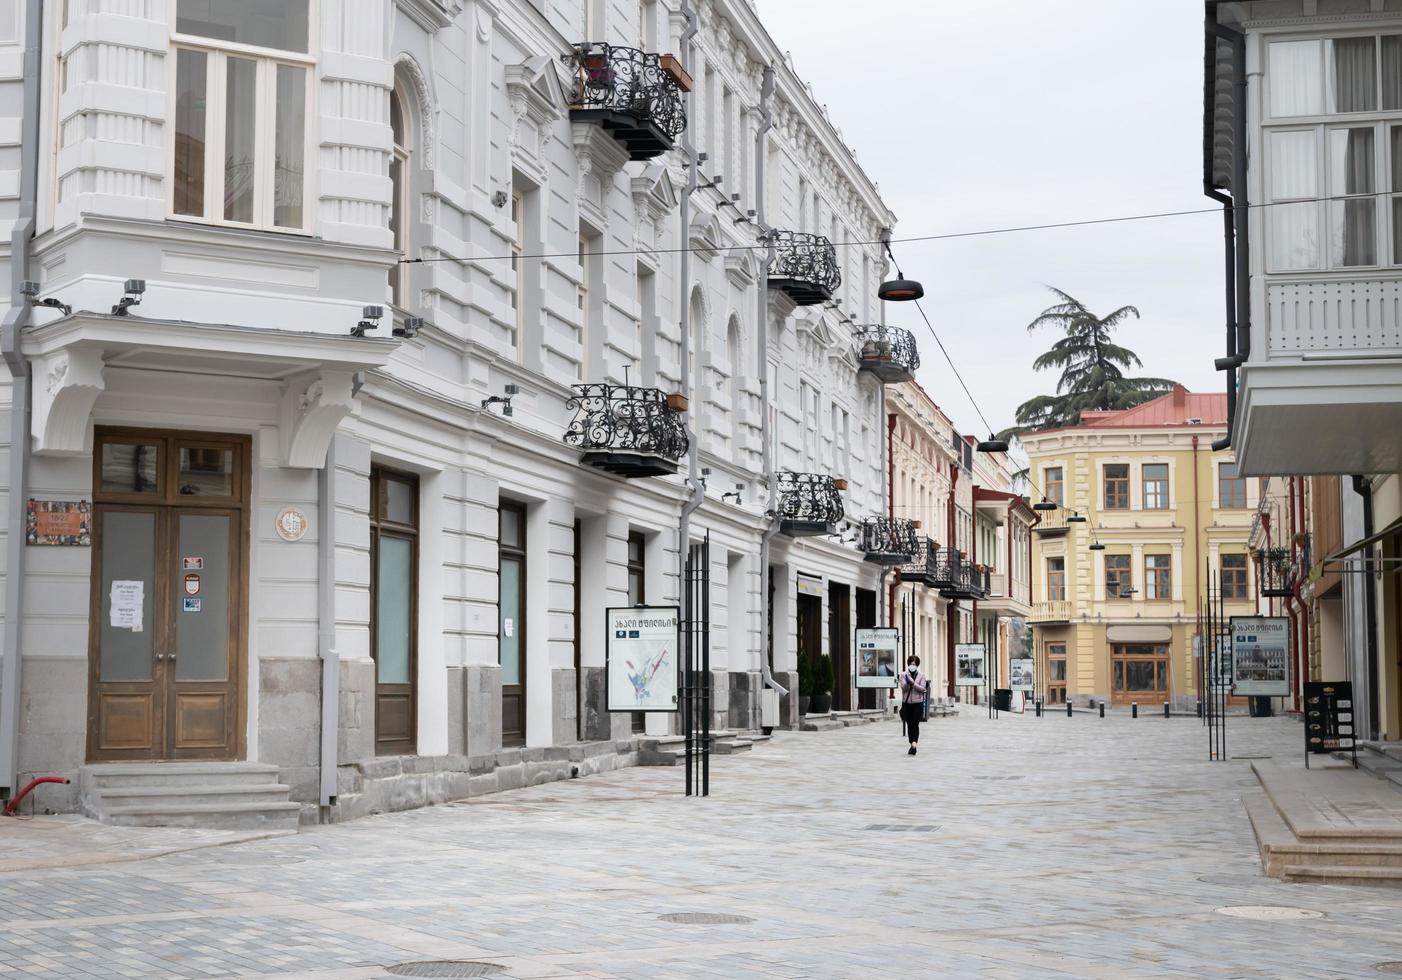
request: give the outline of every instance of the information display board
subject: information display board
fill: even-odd
[[[1238,695],[1282,697],[1290,695],[1290,622],[1286,617],[1236,616],[1230,618],[1231,632],[1233,693]]]
[[[857,665],[856,688],[894,688],[897,684],[897,675],[901,669],[898,663],[898,653],[900,638],[899,630],[892,628],[866,628],[855,630],[855,645],[857,653]]]
[[[1035,661],[1030,658],[1014,658],[1009,661],[1009,687],[1012,691],[1026,693],[1034,690],[1035,674]]]
[[[986,682],[986,651],[983,644],[957,644],[955,648],[956,660],[956,685],[983,688]]]
[[[678,709],[679,691],[680,611],[678,606],[635,606],[606,608],[606,672],[608,711],[674,712]]]
[[[1306,752],[1306,765],[1308,769],[1310,754],[1326,754],[1341,750],[1356,751],[1352,687],[1351,682],[1305,682],[1304,693]]]

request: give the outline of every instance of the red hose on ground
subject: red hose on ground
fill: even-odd
[[[6,805],[1,813],[5,816],[13,816],[21,800],[37,786],[48,783],[67,785],[71,782],[68,778],[55,776],[42,776],[32,780],[12,799]]]

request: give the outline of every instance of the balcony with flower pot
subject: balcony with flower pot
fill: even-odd
[[[909,519],[878,516],[865,519],[860,526],[859,546],[867,561],[878,565],[887,566],[905,565],[914,559],[921,545],[917,532],[916,522]]]
[[[846,488],[846,482],[824,474],[801,473],[784,471],[778,474],[778,515],[781,532],[791,537],[832,535],[845,514],[839,491]]]
[[[937,544],[929,537],[918,537],[916,541],[916,550],[911,559],[899,567],[898,574],[901,582],[922,585],[931,588],[939,559],[940,550]]]
[[[894,384],[913,380],[920,363],[920,359],[913,335],[908,331],[898,327],[874,324],[856,333],[856,348],[859,364],[859,370],[871,374],[883,384]]]
[[[768,287],[785,293],[796,306],[812,306],[829,301],[841,283],[841,275],[834,246],[825,236],[789,231],[777,231],[772,233],[776,254],[768,270]]]
[[[690,90],[691,80],[675,57],[597,42],[577,43],[571,53],[562,57],[574,81],[567,91],[571,121],[597,123],[626,149],[629,160],[649,160],[671,149],[687,124],[683,93]]]
[[[1264,597],[1287,598],[1293,596],[1296,584],[1301,578],[1302,571],[1307,571],[1308,565],[1305,560],[1296,561],[1296,557],[1288,547],[1270,547],[1258,549],[1255,553],[1260,595]]]
[[[658,389],[605,383],[573,385],[574,393],[566,405],[577,413],[563,436],[564,443],[582,450],[581,463],[624,478],[640,478],[675,474],[682,458],[688,450],[688,438],[681,414],[687,409],[686,400],[676,393],[668,394]]]

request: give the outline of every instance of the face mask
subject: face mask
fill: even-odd
[[[909,667],[909,672],[913,675],[917,674],[919,669],[919,664],[910,664]]]

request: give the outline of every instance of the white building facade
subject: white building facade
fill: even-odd
[[[763,688],[781,694],[779,724],[796,724],[799,660],[832,657],[837,707],[855,705],[851,629],[880,620],[881,565],[867,560],[860,522],[887,514],[883,350],[861,346],[863,325],[881,323],[882,240],[895,219],[747,2],[483,0],[70,0],[16,5],[0,32],[7,95],[0,166],[13,294],[4,319],[10,398],[4,669],[0,676],[0,784],[12,793],[34,773],[72,776],[71,807],[100,763],[185,761],[273,765],[305,821],[411,806],[638,761],[636,735],[672,732],[674,716],[606,710],[605,608],[680,604],[681,525],[692,547],[708,538],[714,726],[758,728]]]

